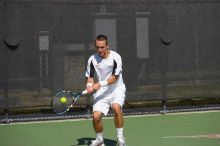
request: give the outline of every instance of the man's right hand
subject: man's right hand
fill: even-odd
[[[92,83],[87,83],[86,85],[86,89],[88,92],[89,95],[91,93],[94,92],[94,88]]]

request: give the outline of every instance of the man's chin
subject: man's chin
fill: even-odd
[[[98,53],[99,57],[104,58],[104,55],[103,54],[99,54]]]

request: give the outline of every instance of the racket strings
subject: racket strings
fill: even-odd
[[[52,105],[54,112],[58,113],[58,114],[60,113],[61,114],[67,111],[72,107],[72,103],[75,97],[72,93],[67,91],[64,91],[59,93],[53,98]],[[62,102],[61,99],[62,98],[64,98],[62,97],[66,98],[66,102]]]

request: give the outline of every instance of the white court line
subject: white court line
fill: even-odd
[[[161,137],[166,139],[177,138],[206,138],[219,139],[220,138],[220,134],[209,134],[205,135],[201,135],[187,136],[173,136]]]
[[[169,136],[165,137],[161,137],[166,139],[173,138],[197,138],[197,136]]]
[[[194,114],[207,113],[216,112],[220,112],[220,110],[211,110],[207,111],[201,111],[189,112],[185,112],[169,113],[164,114],[166,115],[161,114],[157,113],[159,114],[154,114],[138,115],[127,115],[123,117],[125,118],[129,118],[144,117],[162,116],[171,116],[175,115],[190,114]],[[53,123],[58,122],[56,123],[60,122],[81,121],[89,121],[93,119],[78,118],[80,119],[68,119],[58,120],[38,121],[18,122],[14,122],[13,124],[13,122],[9,124],[4,124],[0,123],[0,125],[7,125],[5,126],[24,124],[28,124],[43,123]],[[102,119],[113,119],[114,117],[112,116],[110,117],[105,117]]]

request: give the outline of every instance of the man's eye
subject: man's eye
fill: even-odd
[[[98,50],[99,48],[103,49],[105,47],[96,47]]]

